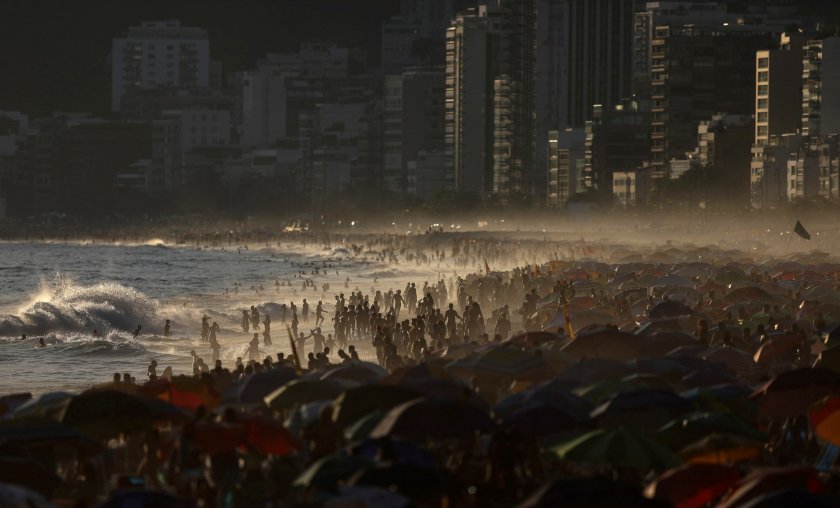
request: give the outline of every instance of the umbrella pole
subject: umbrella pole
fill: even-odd
[[[789,238],[786,247],[784,255],[784,257],[786,257],[788,253],[789,248],[792,238],[792,232],[789,232]]]

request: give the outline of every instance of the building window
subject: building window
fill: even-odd
[[[758,59],[758,63],[757,65],[759,69],[765,69],[769,68],[769,58],[765,57]]]
[[[757,90],[758,95],[761,96],[767,96],[769,93],[769,86],[765,84],[760,84],[762,85],[758,85]]]
[[[765,111],[763,111],[758,113],[757,117],[757,121],[760,123],[766,123],[768,120],[768,113]]]
[[[758,98],[757,105],[758,109],[767,109],[769,104],[768,99],[764,98],[760,98],[759,100]]]
[[[760,71],[758,74],[758,78],[757,78],[759,82],[768,82],[769,78],[769,73],[766,71]]]

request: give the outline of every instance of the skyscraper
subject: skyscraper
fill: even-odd
[[[447,31],[446,52],[446,142],[456,190],[486,196],[495,193],[503,202],[534,192],[533,174],[535,110],[535,13],[533,0],[505,0],[494,6],[482,6],[458,15]]]
[[[756,103],[755,114],[756,122],[754,144],[759,145],[767,145],[770,137],[795,132],[799,129],[802,115],[802,79],[805,35],[798,33],[785,33],[780,36],[780,43],[777,49],[760,50],[756,52]]]
[[[115,112],[119,111],[121,98],[132,89],[142,89],[186,87],[205,88],[210,85],[210,66],[209,43],[206,31],[200,28],[190,27],[182,27],[178,20],[144,22],[139,26],[130,28],[125,37],[112,39],[112,96],[111,109]]]
[[[814,136],[840,133],[840,37],[835,36],[810,41],[806,44],[803,64],[802,85],[802,134],[806,136]]]

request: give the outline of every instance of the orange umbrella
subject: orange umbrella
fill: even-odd
[[[742,477],[736,468],[709,464],[686,464],[667,471],[661,475],[645,489],[645,495],[649,498],[660,499],[665,501],[675,508],[699,508],[708,504],[722,495]]]
[[[822,399],[840,390],[840,374],[830,370],[817,368],[802,368],[794,370],[783,372],[778,375],[757,389],[750,397],[759,403],[759,415],[771,418],[783,418],[805,414],[813,403]]]
[[[833,395],[815,404],[808,414],[811,424],[819,438],[835,445],[840,445],[840,396]]]

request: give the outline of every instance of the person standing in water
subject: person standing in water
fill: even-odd
[[[244,333],[248,333],[250,329],[250,317],[247,310],[243,310],[242,315],[241,326]]]
[[[252,328],[255,330],[259,329],[260,319],[259,311],[257,310],[255,306],[251,306],[251,320]]]
[[[141,325],[138,325],[132,335],[136,339],[138,338],[141,332]]]
[[[258,333],[254,333],[252,339],[249,344],[248,351],[249,361],[254,361],[258,362],[260,357]]]
[[[273,345],[270,334],[270,329],[271,321],[270,317],[267,313],[263,322],[264,327],[263,338],[263,342],[265,346]]]
[[[202,319],[202,325],[201,337],[202,341],[207,341],[209,336],[209,325],[208,318],[205,314]]]
[[[302,308],[302,318],[304,323],[308,323],[309,311],[309,305],[306,299],[303,299]]]
[[[320,326],[324,321],[323,312],[323,306],[322,301],[319,301],[316,307],[315,313],[316,317],[316,327]]]
[[[170,337],[171,335],[171,326],[170,321],[168,318],[166,321],[165,319],[165,324],[163,334],[164,337]]]

